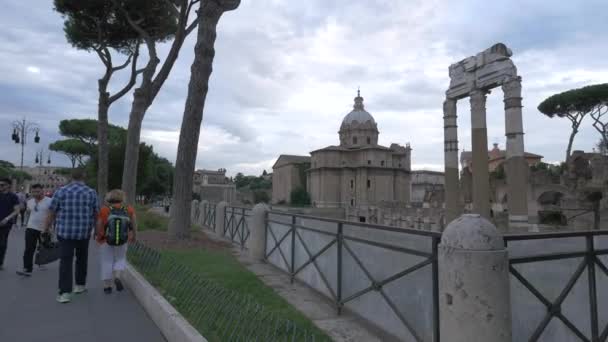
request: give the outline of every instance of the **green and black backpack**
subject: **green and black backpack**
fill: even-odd
[[[131,229],[131,220],[128,213],[127,208],[123,206],[118,208],[111,206],[109,206],[110,212],[107,223],[105,227],[105,231],[106,243],[111,246],[118,246],[122,245],[127,242],[129,230]]]

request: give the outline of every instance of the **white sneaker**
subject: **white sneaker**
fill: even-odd
[[[57,302],[64,304],[64,303],[68,303],[71,301],[71,297],[69,293],[65,293],[61,294],[58,294],[56,298]]]
[[[77,285],[75,285],[73,290],[72,293],[76,294],[80,294],[86,292],[87,290],[85,286]]]

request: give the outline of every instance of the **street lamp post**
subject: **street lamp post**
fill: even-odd
[[[44,153],[43,149],[40,149],[36,154],[35,159],[35,163],[40,166],[43,166],[44,162],[45,162]],[[52,152],[48,151],[46,161],[46,163],[50,165],[51,163],[51,153]]]
[[[13,121],[13,127],[12,140],[17,144],[21,144],[21,157],[20,170],[23,171],[24,148],[27,141],[27,136],[31,133],[35,133],[34,142],[39,143],[40,142],[39,129],[38,125],[34,123],[28,122],[25,118],[20,121]]]

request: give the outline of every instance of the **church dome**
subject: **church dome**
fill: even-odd
[[[352,128],[371,128],[375,129],[377,126],[375,121],[372,115],[364,109],[363,99],[360,95],[360,91],[358,91],[352,111],[344,117],[340,129],[342,130]]]

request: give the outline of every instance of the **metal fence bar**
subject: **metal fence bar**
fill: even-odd
[[[433,319],[434,341],[439,342],[440,340],[440,324],[439,301],[439,284],[438,275],[439,271],[438,264],[438,247],[440,239],[436,237],[433,237],[432,246],[432,270],[433,298]]]
[[[290,267],[291,272],[291,276],[290,280],[292,284],[293,284],[295,277],[295,243],[296,223],[296,215],[292,216],[291,229],[291,269]]]
[[[530,337],[529,341],[536,341],[548,327],[550,320],[554,317],[558,319],[574,334],[583,341],[597,342],[604,341],[608,338],[608,325],[603,331],[599,324],[597,284],[596,267],[605,272],[608,270],[601,269],[603,265],[597,256],[606,254],[606,249],[596,249],[594,242],[594,237],[608,235],[608,230],[596,230],[592,231],[565,232],[555,233],[540,233],[509,235],[505,235],[505,243],[508,248],[509,242],[516,241],[570,238],[578,238],[585,239],[585,250],[578,252],[562,252],[510,258],[509,263],[510,274],[516,279],[546,307],[546,312],[545,316]],[[514,265],[527,263],[576,258],[583,258],[573,274],[569,277],[566,285],[554,302],[550,301],[538,290],[519,272],[515,269]],[[591,339],[581,332],[563,313],[561,307],[575,285],[582,277],[582,273],[587,270],[588,299],[590,318],[589,323],[590,327]]]
[[[321,282],[329,292],[323,294],[336,305],[336,311],[340,315],[345,304],[370,292],[377,292],[384,300],[394,315],[417,341],[422,341],[422,336],[400,310],[396,303],[383,288],[383,287],[400,279],[422,268],[431,267],[430,288],[432,292],[431,313],[433,342],[439,342],[438,257],[438,246],[441,234],[437,232],[416,233],[411,235],[430,238],[431,251],[427,252],[410,248],[406,248],[383,242],[380,242],[354,236],[350,233],[346,236],[344,225],[368,228],[367,225],[356,224],[346,221],[281,213],[268,212],[265,219],[267,236],[271,239],[265,241],[266,261],[278,249],[285,264],[291,281],[295,281],[295,276],[307,267],[313,267]],[[375,279],[364,262],[369,263],[369,260],[362,260],[348,244],[352,241],[366,246],[388,251],[402,253],[406,255],[421,257],[421,260],[382,279]],[[345,247],[348,254],[371,284],[363,289],[359,290],[345,298],[343,293],[344,261],[344,251]],[[317,259],[329,250],[336,243],[337,259],[335,276],[336,282],[335,288],[329,284],[328,277],[318,264]],[[335,238],[330,241],[319,245],[320,250],[315,247],[316,252],[312,253],[308,244],[308,235],[304,236],[297,231],[301,229],[317,236],[330,236]],[[295,249],[300,247],[295,241],[297,237],[307,258],[296,268],[296,256]],[[376,225],[372,229],[409,235],[410,231],[406,229],[380,226]],[[314,227],[314,222],[320,222],[327,223],[335,223],[337,228],[335,233]],[[288,262],[281,245],[287,237],[291,237],[291,260]],[[290,228],[278,239],[272,228],[272,223]],[[287,216],[290,220],[278,220],[275,215]],[[299,222],[298,218],[311,220],[312,224]]]
[[[586,236],[586,243],[588,255],[585,258],[587,266],[589,293],[590,311],[591,323],[592,341],[599,341],[599,327],[598,318],[597,295],[596,283],[595,266],[595,261],[596,257],[594,254],[594,240],[593,236]]]
[[[342,302],[342,271],[343,267],[342,262],[342,255],[343,233],[343,223],[339,222],[338,224],[337,237],[336,235],[337,245],[337,280],[336,285],[337,283],[336,298],[336,304],[337,314],[340,315],[342,310],[343,303]]]

